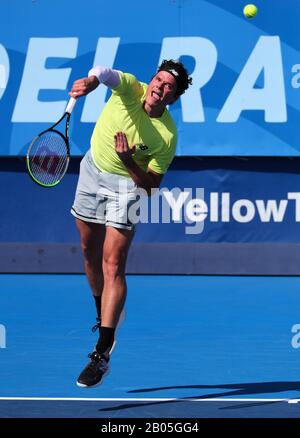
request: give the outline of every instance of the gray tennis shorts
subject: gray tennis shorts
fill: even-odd
[[[87,222],[91,222],[122,229],[133,230],[135,223],[130,218],[129,209],[139,210],[137,204],[139,200],[137,186],[130,177],[126,177],[115,174],[104,172],[98,169],[94,163],[90,149],[81,161],[79,177],[74,201],[71,212],[75,217]]]

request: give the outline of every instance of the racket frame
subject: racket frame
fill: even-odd
[[[42,187],[46,188],[50,188],[54,187],[59,184],[65,175],[67,171],[69,165],[70,159],[70,148],[68,132],[69,130],[69,124],[72,108],[70,112],[66,111],[59,120],[50,127],[45,130],[41,132],[34,138],[29,147],[26,156],[26,164],[28,172],[32,180],[37,184]],[[34,176],[30,167],[30,154],[32,147],[36,140],[47,132],[54,132],[60,135],[64,140],[66,147],[66,163],[64,171],[59,180],[51,184],[45,184],[40,181]],[[62,122],[66,116],[65,134],[55,129],[54,128]],[[67,109],[68,111],[68,106]]]

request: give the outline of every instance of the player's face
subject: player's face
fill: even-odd
[[[154,107],[158,106],[163,107],[173,103],[177,98],[176,93],[177,89],[177,85],[176,80],[173,75],[168,72],[164,71],[159,71],[153,78],[148,86],[146,94],[146,102],[148,106]]]

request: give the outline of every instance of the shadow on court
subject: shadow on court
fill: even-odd
[[[101,411],[112,411],[133,408],[144,407],[154,405],[181,403],[188,400],[192,400],[211,399],[225,397],[235,397],[237,398],[249,395],[269,394],[290,391],[300,391],[300,382],[264,382],[260,383],[223,384],[217,385],[205,385],[171,386],[137,389],[128,391],[129,394],[146,393],[160,391],[178,389],[224,389],[227,391],[191,396],[173,400],[166,400],[151,402],[128,403],[101,409]],[[279,401],[264,401],[260,402],[248,403],[243,402],[237,405],[220,407],[222,409],[238,409],[279,403]]]
[[[234,391],[218,393],[218,394],[203,395],[198,398],[207,398],[212,397],[233,395],[237,396],[244,395],[262,394],[282,392],[289,391],[300,391],[300,381],[296,381],[290,382],[285,381],[283,382],[273,382],[249,383],[231,384],[209,385],[189,385],[185,386],[183,385],[171,386],[148,388],[144,388],[132,390],[128,391],[128,393],[142,393],[160,391],[164,390],[179,389],[215,389],[219,388],[226,389],[233,389]]]

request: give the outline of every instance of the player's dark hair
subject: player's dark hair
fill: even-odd
[[[192,83],[192,79],[189,75],[186,69],[182,63],[171,59],[172,60],[163,60],[161,64],[158,68],[157,73],[161,71],[166,71],[173,75],[173,76],[176,80],[177,84],[177,87],[176,96],[179,96],[183,94],[188,88]]]

